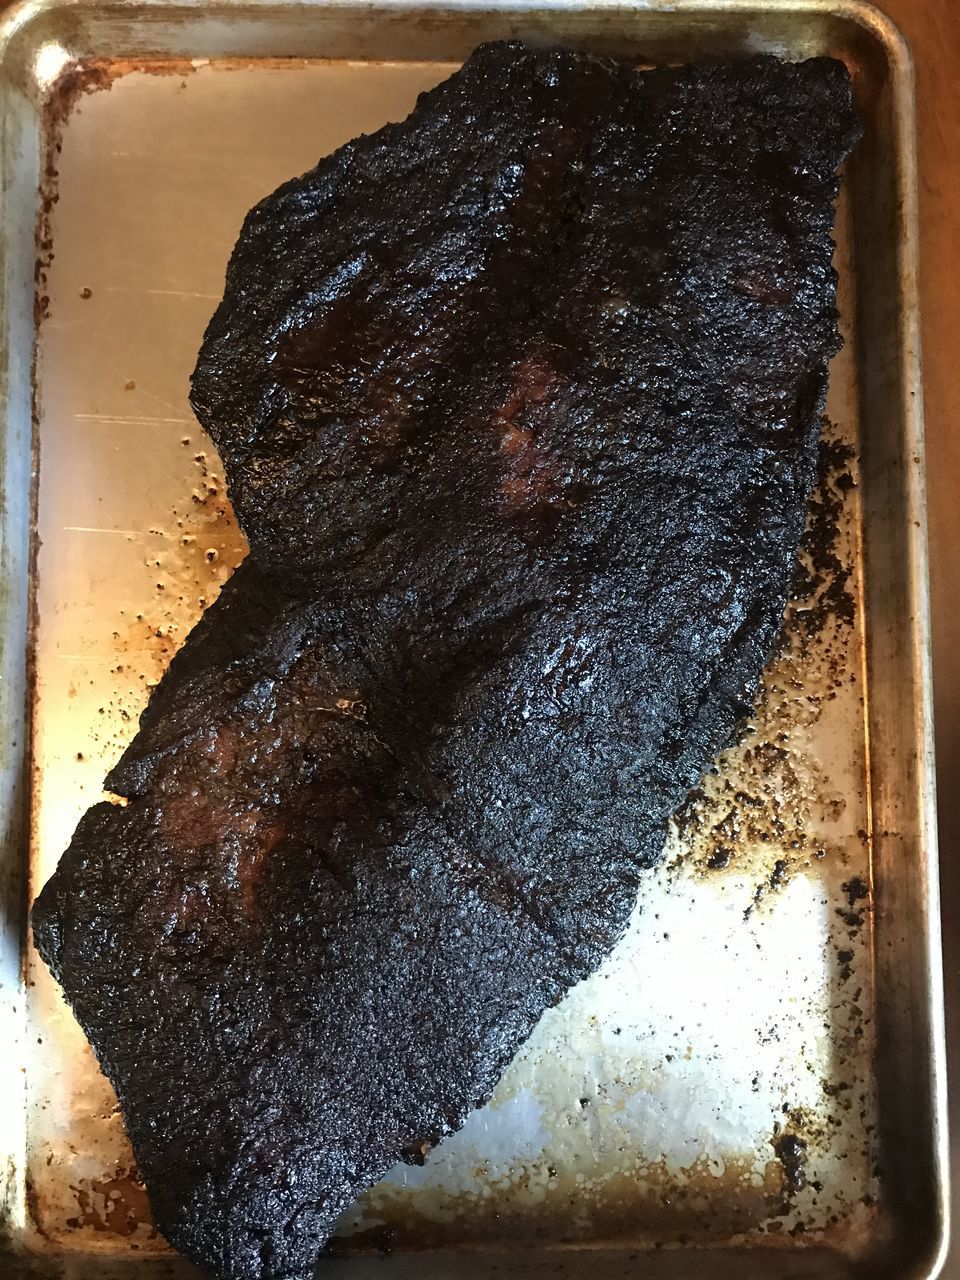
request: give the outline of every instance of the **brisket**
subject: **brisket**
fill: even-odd
[[[829,359],[838,346],[831,236],[838,167],[857,137],[844,67],[826,59],[791,66],[769,58],[639,73],[624,64],[515,44],[484,45],[403,122],[351,142],[248,214],[194,373],[192,403],[223,457],[232,500],[252,551],[171,664],[106,787],[127,801],[94,805],[33,909],[35,938],[115,1086],[159,1226],[182,1253],[229,1280],[309,1276],[338,1215],[398,1159],[419,1160],[483,1101],[542,1013],[597,966],[625,928],[642,874],[659,856],[667,821],[750,707],[761,670],[776,642],[812,479]]]

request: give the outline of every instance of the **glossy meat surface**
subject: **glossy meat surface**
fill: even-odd
[[[417,1160],[482,1102],[543,1011],[595,968],[620,935],[671,815],[750,706],[761,669],[776,641],[811,482],[829,358],[838,346],[830,240],[838,167],[857,135],[844,68],[824,59],[790,67],[770,59],[641,73],[577,53],[485,45],[404,122],[353,142],[258,205],[247,218],[194,374],[193,404],[220,451],[251,553],[177,655],[107,786],[128,801],[92,807],[34,909],[35,936],[117,1090],[160,1228],[189,1257],[230,1280],[308,1276],[339,1212],[400,1158]]]

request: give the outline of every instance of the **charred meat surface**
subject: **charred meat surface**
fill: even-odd
[[[403,122],[352,142],[263,201],[248,215],[194,374],[193,404],[220,451],[251,553],[177,655],[107,785],[128,802],[93,806],[33,910],[35,937],[116,1088],[160,1228],[188,1257],[231,1280],[308,1276],[341,1210],[399,1159],[418,1160],[483,1101],[543,1011],[594,969],[624,929],[642,872],[658,858],[667,820],[747,710],[778,633],[811,483],[829,359],[838,346],[830,240],[838,167],[857,136],[844,67],[826,59],[791,66],[769,59],[645,72],[572,52],[484,45]]]

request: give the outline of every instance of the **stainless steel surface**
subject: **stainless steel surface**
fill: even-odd
[[[243,550],[213,458],[186,406],[186,378],[244,210],[276,184],[353,134],[400,115],[480,39],[507,34],[556,39],[652,62],[765,48],[789,56],[834,52],[851,64],[867,132],[851,168],[837,234],[845,349],[833,366],[829,412],[837,436],[860,447],[860,483],[844,505],[839,544],[858,606],[853,626],[829,626],[807,645],[795,624],[790,648],[769,672],[754,735],[729,755],[644,894],[643,910],[605,969],[548,1016],[505,1076],[494,1102],[418,1171],[397,1170],[346,1219],[343,1233],[388,1227],[405,1247],[386,1265],[456,1271],[556,1267],[715,1275],[933,1275],[944,1235],[944,1138],[916,308],[911,70],[903,46],[878,14],[853,4],[682,4],[676,10],[579,4],[434,7],[321,5],[167,6],[158,2],[108,7],[36,3],[8,12],[2,53],[6,395],[3,550],[3,683],[10,749],[0,762],[5,814],[4,1056],[0,1131],[10,1156],[6,1188],[11,1236],[42,1274],[187,1274],[153,1233],[109,1090],[53,984],[28,947],[20,975],[23,874],[34,892],[54,863],[169,655]],[[39,454],[37,600],[31,734],[16,731],[25,702],[34,223],[41,214],[36,426]],[[807,1186],[790,1188],[783,1136],[802,1154]],[[335,1264],[355,1273],[382,1262],[354,1258]]]

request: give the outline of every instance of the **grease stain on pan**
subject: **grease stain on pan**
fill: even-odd
[[[82,1179],[70,1188],[76,1195],[78,1215],[65,1223],[69,1229],[91,1228],[95,1231],[127,1238],[145,1234],[148,1240],[156,1238],[156,1229],[149,1227],[150,1213],[145,1186],[134,1168],[120,1166],[108,1175],[98,1178]]]

